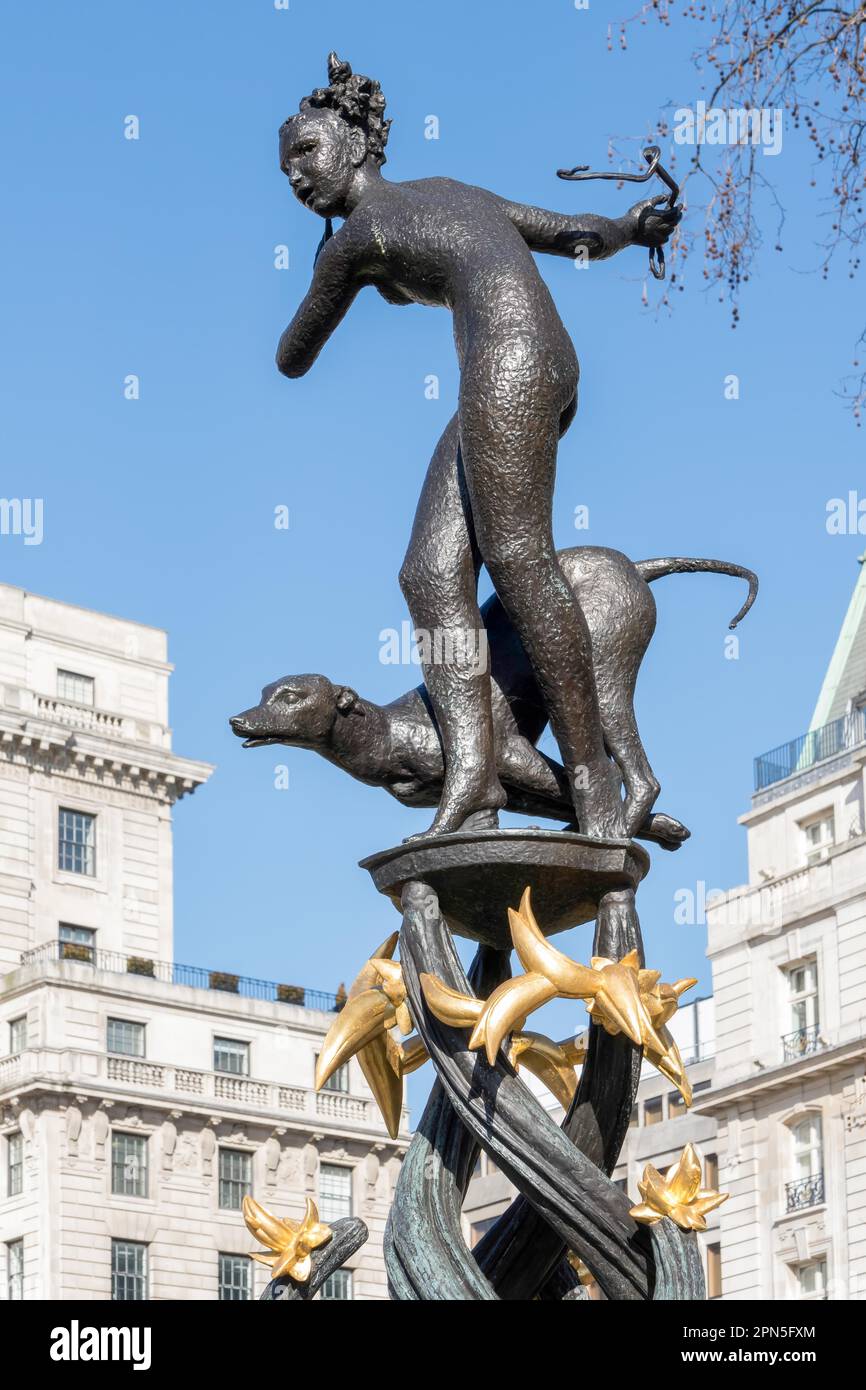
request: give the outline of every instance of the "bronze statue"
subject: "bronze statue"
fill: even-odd
[[[390,184],[381,175],[389,126],[380,85],[329,55],[329,86],[313,92],[280,129],[280,164],[300,202],[326,220],[310,289],[278,345],[277,365],[289,378],[305,374],[363,286],[372,285],[391,303],[450,307],[461,374],[458,409],[435,448],[400,579],[420,641],[425,683],[381,707],[321,675],[289,675],[265,687],[260,703],[230,721],[247,746],[283,744],[314,750],[365,784],[384,787],[406,806],[439,807],[428,832],[363,859],[375,887],[401,911],[402,923],[364,962],[318,1054],[317,1088],[355,1055],[393,1137],[401,1126],[404,1078],[429,1058],[438,1076],[403,1164],[383,1242],[390,1296],[400,1300],[570,1300],[583,1297],[587,1270],[607,1299],[662,1301],[705,1296],[696,1234],[724,1195],[701,1185],[700,1162],[689,1145],[665,1177],[647,1168],[637,1206],[612,1180],[645,1062],[654,1066],[691,1102],[687,1069],[668,1025],[691,978],[665,984],[645,963],[635,895],[651,861],[633,835],[676,850],[690,834],[680,822],[653,809],[660,788],[640,740],[632,705],[639,668],[656,623],[649,583],[667,574],[700,571],[744,577],[750,586],[733,628],[754,603],[758,581],[752,571],[725,561],[671,557],[634,563],[618,551],[586,546],[554,551],[551,512],[558,441],[576,413],[577,358],[533,258],[533,251],[598,260],[629,246],[649,247],[652,274],[664,275],[664,245],[680,218],[677,187],[650,146],[638,182],[658,174],[670,191],[636,204],[621,219],[552,213],[443,178]],[[310,1252],[268,1287],[267,1299],[308,1298],[365,1237],[359,1223],[319,1224],[312,1208]],[[471,1252],[463,1240],[461,1207],[480,1147],[491,1156],[520,1193]],[[585,999],[590,1021],[585,1044],[525,1031],[529,1016],[554,998]],[[594,919],[588,967],[551,948],[549,937]],[[298,1232],[261,1210],[255,1223],[269,1248],[297,1255]],[[566,1108],[560,1127],[516,1074],[518,1063],[534,1069]],[[561,822],[562,829],[498,829],[498,811],[501,807]],[[454,933],[478,943],[468,976],[454,948]],[[560,747],[561,764],[536,747],[548,721]],[[496,591],[479,611],[476,588],[483,563]],[[596,177],[581,167],[561,177]],[[512,946],[524,971],[512,974]]]
[[[552,538],[552,503],[558,442],[576,414],[578,359],[531,253],[604,259],[629,246],[662,247],[681,217],[679,208],[659,209],[667,194],[640,201],[621,218],[561,214],[507,200],[480,188],[440,177],[392,184],[381,176],[389,125],[379,82],[356,74],[332,52],[328,61],[329,86],[312,93],[280,130],[280,163],[298,200],[319,216],[346,220],[321,246],[309,291],[279,342],[276,365],[289,378],[305,374],[363,286],[373,286],[391,303],[450,307],[461,374],[458,409],[436,447],[420,500],[400,582],[416,629],[449,635],[456,660],[424,667],[426,683],[442,741],[445,771],[438,811],[428,834],[495,826],[506,797],[496,766],[494,719],[489,675],[460,654],[482,627],[476,588],[482,562],[528,656],[563,760],[577,823],[587,836],[627,836],[645,817],[646,807],[629,814],[622,804],[618,777],[605,748],[586,620],[560,568]]]

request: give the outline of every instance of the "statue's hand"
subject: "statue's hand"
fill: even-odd
[[[641,201],[634,205],[624,217],[630,236],[631,244],[651,248],[659,248],[665,244],[682,217],[682,207],[678,205],[672,208],[668,207],[661,209],[659,205],[668,201],[669,194],[661,194]]]

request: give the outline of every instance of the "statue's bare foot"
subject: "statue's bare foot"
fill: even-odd
[[[486,790],[482,799],[478,797],[452,796],[443,795],[437,815],[428,830],[406,838],[404,844],[460,831],[472,831],[495,830],[499,828],[499,809],[506,804],[506,794],[500,786]]]

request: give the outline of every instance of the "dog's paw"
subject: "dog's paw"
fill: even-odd
[[[683,823],[664,813],[658,812],[649,817],[642,828],[642,835],[658,843],[661,847],[670,851],[676,851],[690,836],[691,832]]]

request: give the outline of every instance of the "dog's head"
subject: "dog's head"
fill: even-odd
[[[345,686],[336,686],[323,675],[305,674],[286,676],[265,687],[259,705],[229,719],[230,726],[236,735],[244,739],[244,748],[276,743],[313,747],[326,742],[336,718],[356,708],[363,713],[356,692]]]

